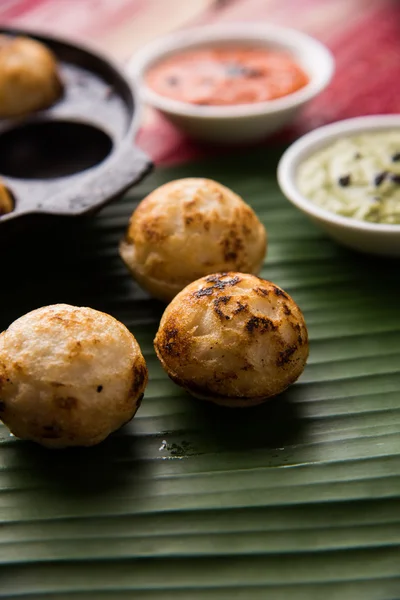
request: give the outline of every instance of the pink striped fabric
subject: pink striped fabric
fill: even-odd
[[[330,87],[308,107],[290,129],[280,136],[289,139],[322,124],[357,115],[400,112],[400,2],[392,0],[191,0],[189,8],[186,0],[173,0],[174,10],[170,19],[160,18],[161,0],[2,0],[0,7],[0,23],[51,32],[98,45],[106,52],[121,60],[128,57],[137,47],[137,40],[143,43],[164,32],[163,27],[167,30],[188,25],[230,21],[252,21],[274,23],[298,28],[315,36],[328,45],[334,53],[337,64],[336,74]],[[159,116],[151,113],[139,135],[138,142],[158,163],[180,161],[199,156],[211,150],[192,143]]]

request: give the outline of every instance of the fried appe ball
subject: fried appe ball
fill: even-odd
[[[189,283],[204,275],[216,272],[233,270],[254,273],[259,273],[266,251],[267,238],[265,228],[251,208],[236,194],[224,186],[212,180],[199,178],[187,178],[170,182],[156,189],[141,202],[132,216],[125,236],[120,245],[120,254],[133,276],[141,286],[156,298],[168,302]]]
[[[5,186],[0,179],[0,217],[5,214],[10,213],[13,209],[13,203],[12,198],[8,190]]]
[[[14,435],[49,447],[90,446],[97,444],[132,418],[140,404],[148,378],[146,364],[137,341],[124,325],[109,315],[90,308],[58,304],[32,311],[18,319],[0,335],[0,418],[9,428]]]
[[[155,349],[164,369],[172,380],[196,397],[230,407],[243,407],[255,405],[283,391],[299,377],[305,366],[308,355],[308,338],[306,325],[302,313],[291,297],[275,284],[248,274],[231,272],[208,276],[193,282],[177,295],[164,312],[155,340]]]
[[[58,73],[56,58],[50,50],[43,44],[33,39],[22,37],[16,37],[5,35],[0,35],[0,118],[8,118],[21,116],[40,109],[46,108],[54,103],[62,93],[62,85]]]

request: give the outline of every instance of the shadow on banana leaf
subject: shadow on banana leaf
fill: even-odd
[[[224,408],[210,402],[194,399],[184,392],[178,393],[179,395],[175,400],[179,415],[175,416],[173,429],[161,431],[158,438],[161,457],[170,459],[185,459],[210,454],[239,453],[262,450],[266,461],[272,464],[286,463],[288,453],[281,459],[281,451],[300,442],[307,434],[307,421],[301,413],[301,405],[292,401],[290,390],[258,406],[245,409]]]
[[[287,392],[260,405],[246,409],[232,409],[220,406],[207,402],[196,402],[194,410],[199,427],[206,438],[214,440],[218,447],[222,447],[227,450],[241,451],[262,448],[279,448],[293,443],[300,438],[304,430],[304,422],[301,418],[299,405],[291,402],[289,393]]]
[[[45,488],[49,491],[56,490],[69,496],[78,495],[96,495],[100,493],[105,493],[109,490],[123,489],[126,484],[132,487],[133,479],[141,476],[141,465],[138,453],[138,437],[115,434],[111,436],[101,444],[90,448],[72,448],[61,450],[49,450],[33,443],[14,440],[2,445],[4,456],[9,468],[9,476],[12,480],[12,487],[18,489],[20,484],[31,489],[38,489]],[[17,469],[11,469],[12,464],[17,465]]]

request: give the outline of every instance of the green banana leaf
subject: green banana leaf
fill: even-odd
[[[47,600],[175,599],[393,600],[400,597],[400,277],[398,261],[355,254],[336,245],[285,200],[277,188],[275,174],[278,152],[264,149],[167,169],[158,169],[145,182],[93,219],[63,221],[42,233],[33,228],[18,235],[2,253],[0,309],[0,328],[31,309],[56,302],[87,305],[110,313],[130,327],[141,345],[149,367],[150,379],[143,404],[132,422],[96,448],[53,452],[9,436],[8,430],[0,424],[0,598]],[[194,400],[167,379],[155,356],[152,343],[164,305],[151,299],[131,280],[118,256],[117,245],[136,202],[155,187],[173,178],[205,175],[231,187],[253,206],[269,232],[269,250],[262,274],[292,294],[306,316],[311,342],[309,362],[303,375],[286,393],[262,406],[237,412]]]

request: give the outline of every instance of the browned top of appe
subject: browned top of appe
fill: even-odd
[[[260,270],[266,251],[266,230],[252,209],[233,191],[215,181],[202,178],[186,178],[170,182],[156,189],[141,202],[131,218],[125,237],[120,246],[121,256],[139,283],[155,296],[163,300],[170,300],[189,283],[200,277],[213,272],[234,270],[255,273]]]
[[[26,115],[31,112],[49,107],[59,98],[62,92],[62,84],[58,72],[57,60],[54,54],[42,43],[29,37],[0,35],[0,118],[9,118]]]
[[[303,370],[308,356],[308,335],[303,315],[293,299],[277,285],[252,275],[234,272],[229,272],[207,276],[188,285],[171,303],[164,312],[155,341],[156,352],[170,377],[195,395],[234,405],[254,404],[282,391],[297,379]]]

